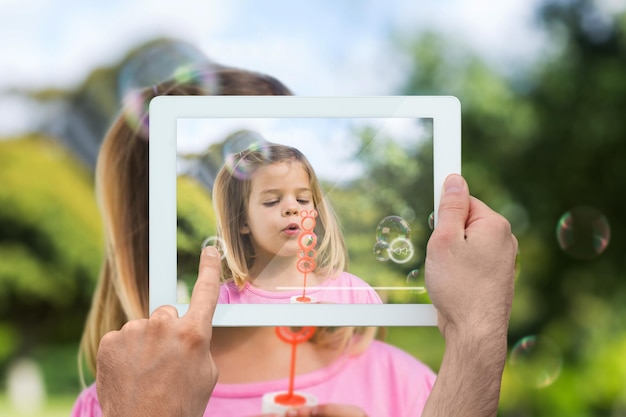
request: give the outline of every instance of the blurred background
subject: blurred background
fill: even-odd
[[[413,2],[406,0],[330,1],[303,2],[226,0],[210,2],[179,1],[87,2],[56,0],[0,0],[0,238],[0,416],[66,416],[81,388],[76,362],[77,346],[102,257],[102,229],[94,194],[93,173],[100,141],[128,89],[168,79],[180,69],[215,63],[262,72],[278,78],[297,95],[456,95],[463,107],[463,171],[474,194],[509,219],[520,242],[515,298],[509,336],[510,352],[504,375],[499,416],[626,416],[626,328],[625,225],[626,97],[626,3],[622,0],[454,0]],[[383,332],[387,340],[406,349],[437,371],[444,346],[436,328],[390,328]],[[410,163],[390,153],[389,163]],[[408,202],[412,196],[393,195]]]

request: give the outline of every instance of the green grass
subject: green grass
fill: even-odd
[[[7,417],[69,417],[74,403],[77,396],[66,395],[60,396],[48,397],[44,405],[36,413],[23,413],[13,407],[5,393],[0,393],[0,416]]]
[[[385,335],[383,340],[406,351],[430,367],[433,371],[437,372],[440,366],[445,348],[445,342],[437,327],[389,327],[381,330]]]

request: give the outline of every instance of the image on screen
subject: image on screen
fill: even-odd
[[[198,252],[205,245],[216,246],[224,258],[230,257],[232,263],[249,269],[247,275],[225,274],[219,303],[339,303],[430,304],[424,283],[424,261],[427,241],[433,228],[433,120],[428,118],[291,118],[235,118],[178,118],[176,130],[177,174],[176,191],[177,303],[188,303],[191,290],[197,277]],[[213,195],[220,173],[227,181],[247,183],[241,198],[230,197],[227,213],[221,218],[222,232],[218,231],[218,215],[214,206]],[[296,148],[305,157],[317,180],[312,182],[301,162],[295,162],[288,171],[266,170],[268,166],[285,165],[284,161],[271,162],[274,149]],[[274,210],[291,210],[290,204],[282,204],[292,197],[296,200],[289,220]],[[238,257],[233,256],[243,246],[245,255]],[[232,222],[238,223],[229,231],[225,231]]]

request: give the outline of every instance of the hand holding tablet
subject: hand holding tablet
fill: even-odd
[[[506,290],[513,276],[514,245],[500,244],[511,236],[497,216],[484,216],[489,210],[472,211],[468,190],[461,196],[471,210],[444,217],[429,241],[430,280],[439,285],[428,285],[445,326],[446,350],[438,378],[415,358],[374,338],[373,327],[338,327],[344,323],[359,326],[382,324],[435,324],[436,313],[431,305],[413,303],[412,284],[396,281],[394,273],[415,270],[430,232],[424,233],[423,223],[436,208],[445,173],[441,176],[442,137],[459,139],[445,155],[453,161],[452,173],[460,169],[460,111],[455,98],[419,97],[286,99],[240,98],[174,97],[165,108],[168,118],[159,117],[159,98],[153,102],[150,140],[120,116],[106,137],[99,158],[102,197],[108,244],[104,271],[85,332],[83,349],[94,370],[95,343],[103,342],[98,378],[110,377],[112,388],[134,404],[119,411],[124,415],[141,415],[155,407],[188,416],[192,402],[199,414],[215,380],[205,373],[219,365],[221,383],[215,387],[206,412],[224,416],[236,409],[238,414],[255,415],[261,410],[262,394],[286,389],[284,360],[290,349],[274,336],[271,324],[301,326],[318,325],[315,335],[299,351],[300,377],[294,389],[315,396],[321,405],[298,410],[305,415],[343,413],[410,415],[491,415],[497,408],[498,388],[506,351],[506,336],[499,331],[508,318],[501,307],[511,299],[505,290],[500,304],[486,303],[486,309],[502,315],[494,326],[493,316],[483,318],[485,297],[498,299],[488,281],[501,281],[497,288]],[[209,139],[209,164],[216,172],[223,168],[250,179],[245,196],[253,199],[262,174],[228,162],[249,156],[254,146],[231,146],[230,133],[246,129],[270,142],[302,149],[319,175],[323,195],[332,201],[345,235],[351,266],[344,269],[335,261],[330,271],[354,271],[386,303],[287,304],[214,304],[220,286],[199,277],[190,305],[177,300],[177,245],[190,235],[177,235],[191,218],[216,222],[206,208],[176,212],[180,198],[176,195],[177,157],[188,152],[179,149],[185,138]],[[307,211],[324,209],[323,198],[293,198],[294,179],[278,185],[280,199],[290,201],[278,212],[290,219],[279,234],[284,241],[275,247],[271,233],[259,236],[259,227],[283,217],[271,214],[272,200],[266,201],[268,213],[244,200],[244,209],[228,207],[218,224],[231,226],[238,237],[248,236],[254,256],[240,282],[273,294],[286,292],[274,284],[304,283],[294,260],[315,259],[316,268],[299,268],[307,272],[307,297],[315,287],[338,278],[320,272],[326,258],[313,252],[298,257],[292,239],[311,229],[300,211],[300,231],[294,208],[307,204]],[[87,417],[101,412],[95,390],[107,386],[101,382],[82,391],[74,410]],[[322,253],[329,228],[318,214],[315,234],[302,245]],[[230,262],[234,254],[220,230],[198,234],[190,241],[195,249],[205,238],[226,241],[219,256]],[[477,291],[462,305],[456,302],[468,272]],[[316,387],[303,384],[307,377],[332,370],[334,376]],[[146,151],[150,150],[150,219],[144,205],[149,201],[142,181],[147,178]],[[123,329],[103,339],[103,312],[117,319],[107,330]],[[293,121],[299,129],[266,129]],[[337,122],[349,126],[350,135],[337,134]],[[349,158],[340,152],[352,144],[359,139]],[[492,265],[487,275],[475,264],[478,257],[480,265]],[[171,399],[171,393],[172,385],[185,391]],[[354,296],[358,288],[348,284],[344,290]],[[304,166],[285,161],[279,168]],[[277,187],[259,188],[273,196]],[[131,384],[120,387],[116,374]],[[233,121],[228,133],[219,124]],[[200,384],[189,380],[205,372]],[[460,256],[445,255],[452,246]],[[255,326],[210,328],[213,323],[229,326]],[[150,271],[143,262],[150,251]],[[449,241],[452,231],[455,236],[473,236]],[[205,354],[188,349],[189,342]],[[187,135],[196,126],[200,135]],[[300,172],[287,170],[287,178]],[[194,89],[178,88],[183,94]],[[319,124],[332,128],[319,131]],[[259,170],[275,168],[272,163]],[[312,186],[311,175],[304,182]],[[154,88],[145,92],[159,94]]]

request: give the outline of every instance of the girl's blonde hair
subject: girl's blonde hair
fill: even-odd
[[[255,255],[249,235],[240,233],[241,228],[246,224],[246,216],[253,179],[258,169],[273,164],[286,162],[299,164],[308,175],[314,208],[318,213],[315,230],[318,240],[315,272],[326,275],[347,270],[347,253],[342,233],[334,211],[324,195],[313,168],[307,159],[298,149],[284,145],[264,142],[237,154],[229,164],[225,164],[219,172],[214,183],[212,197],[218,225],[218,236],[225,246],[226,255],[222,261],[222,275],[224,280],[233,280],[241,289],[247,280]],[[242,131],[237,134],[261,138],[255,133]]]
[[[79,346],[78,363],[81,378],[84,384],[83,361],[92,374],[96,376],[96,357],[100,340],[107,332],[120,329],[127,321],[149,317],[148,296],[148,243],[148,156],[149,142],[145,131],[134,125],[123,108],[105,136],[99,153],[96,170],[96,191],[103,220],[105,240],[105,253],[98,280]],[[291,95],[289,89],[273,77],[248,71],[228,67],[214,66],[220,95]],[[147,103],[156,95],[202,95],[207,93],[197,85],[167,82],[142,91],[142,102]],[[320,328],[316,340],[325,345],[324,340],[331,340],[333,346],[348,340],[344,333],[354,331],[347,328],[339,333]],[[139,120],[139,126],[146,122],[144,114],[144,120]],[[322,336],[325,334],[335,335],[331,338]]]

